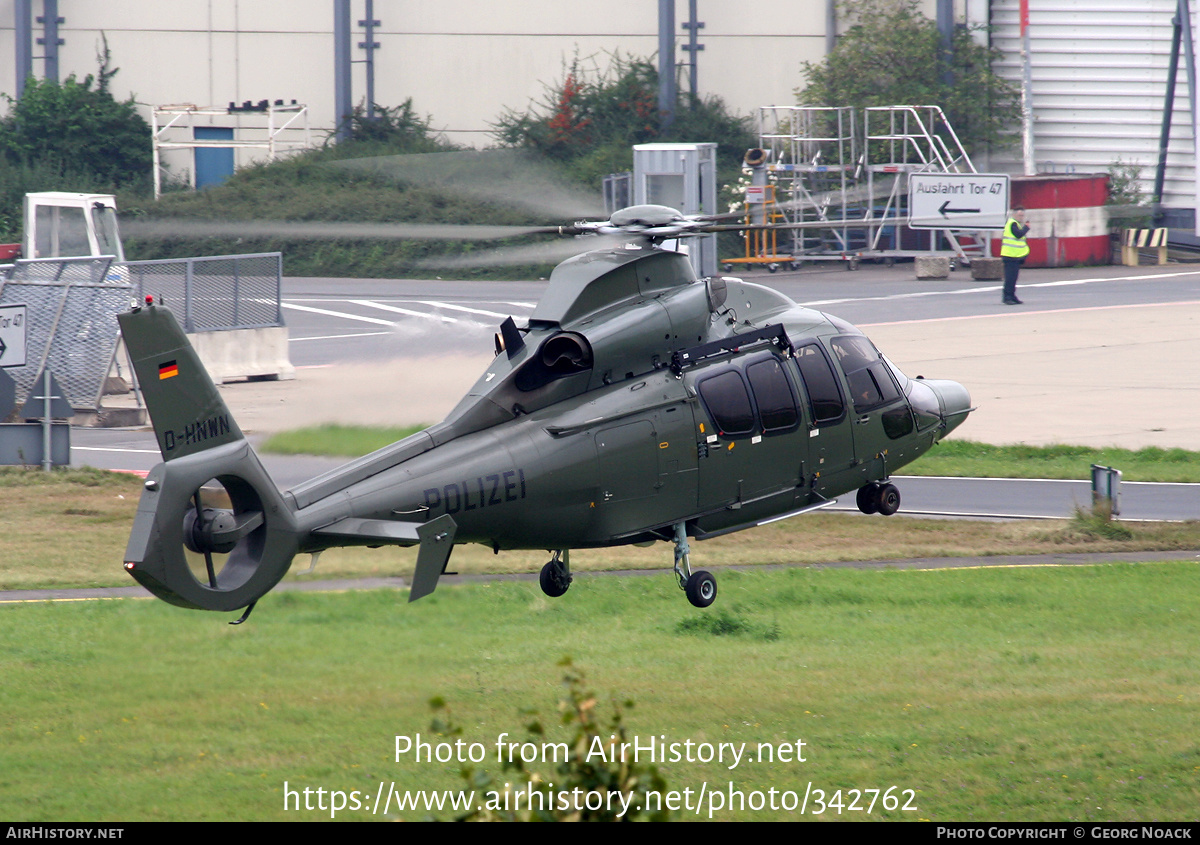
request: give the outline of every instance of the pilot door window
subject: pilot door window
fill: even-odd
[[[830,343],[847,378],[855,411],[862,413],[892,402],[901,396],[893,380],[886,364],[868,339],[860,336],[834,338]]]
[[[799,347],[794,354],[809,400],[814,424],[818,427],[835,423],[843,418],[845,409],[843,398],[830,362],[820,347],[814,344]]]

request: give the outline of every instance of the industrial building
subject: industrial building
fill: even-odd
[[[374,91],[373,102],[392,107],[412,98],[414,108],[455,143],[480,147],[492,144],[491,125],[502,112],[539,103],[572,66],[602,72],[616,56],[651,58],[660,53],[660,17],[667,9],[679,86],[722,98],[734,112],[752,116],[764,105],[791,105],[804,82],[801,63],[820,61],[846,26],[831,0],[763,0],[752,7],[706,0],[611,0],[605,4],[524,3],[448,0],[435,4],[398,0],[217,0],[183,3],[137,0],[98,4],[80,0],[0,0],[0,54],[16,58],[0,63],[0,91],[15,96],[24,73],[58,79],[95,73],[105,43],[118,73],[112,84],[117,98],[134,97],[150,121],[156,106],[176,109],[160,112],[164,160],[175,173],[229,167],[299,146],[323,142],[338,126],[339,102],[361,103]],[[1028,20],[1033,162],[1038,173],[1095,173],[1119,163],[1139,167],[1145,197],[1153,193],[1161,139],[1169,135],[1161,201],[1171,227],[1195,231],[1196,192],[1193,22],[1186,0],[1028,0]],[[1019,83],[1024,79],[1019,0],[925,0],[927,14],[966,26],[1004,52],[999,72]],[[975,158],[979,170],[1020,173],[1027,170],[1020,148]],[[1175,58],[1179,80],[1168,97],[1168,77]],[[1173,51],[1176,29],[1183,36]]]

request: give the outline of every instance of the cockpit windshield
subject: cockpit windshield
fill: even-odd
[[[937,394],[919,378],[915,379],[908,379],[893,362],[884,355],[883,359],[900,385],[912,408],[915,416],[918,430],[922,430],[941,421],[941,410]]]

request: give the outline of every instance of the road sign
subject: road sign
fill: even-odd
[[[930,229],[1003,230],[1009,210],[1009,178],[1008,174],[950,173],[914,173],[909,176],[909,228]]]
[[[49,398],[49,417],[55,419],[69,419],[74,416],[74,411],[57,379],[51,372],[47,383],[47,373],[44,369],[36,380],[28,395],[27,400],[21,411],[21,416],[26,419],[45,419],[47,415],[47,398]]]
[[[26,305],[5,305],[0,307],[0,367],[21,367],[26,365]]]

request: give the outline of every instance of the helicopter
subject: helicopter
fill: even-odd
[[[768,287],[728,277],[697,278],[686,254],[671,247],[682,238],[730,227],[655,204],[619,210],[608,220],[558,228],[560,234],[617,234],[620,244],[580,253],[555,267],[544,294],[523,326],[509,316],[497,328],[494,360],[445,419],[431,427],[285,491],[275,486],[169,309],[148,297],[117,317],[151,416],[162,459],[146,477],[123,566],[149,592],[179,607],[229,612],[245,608],[238,625],[286,574],[296,556],[344,546],[418,546],[409,602],[433,593],[456,544],[479,543],[499,551],[544,548],[551,556],[538,577],[545,595],[561,597],[571,585],[570,550],[672,542],[674,577],[692,606],[708,607],[718,594],[714,575],[691,567],[691,543],[827,507],[851,491],[863,513],[895,514],[901,499],[890,475],[933,447],[973,411],[968,390],[954,381],[906,377],[857,328],[836,317],[803,307]],[[228,508],[206,503],[201,490],[215,479],[228,495]]]

